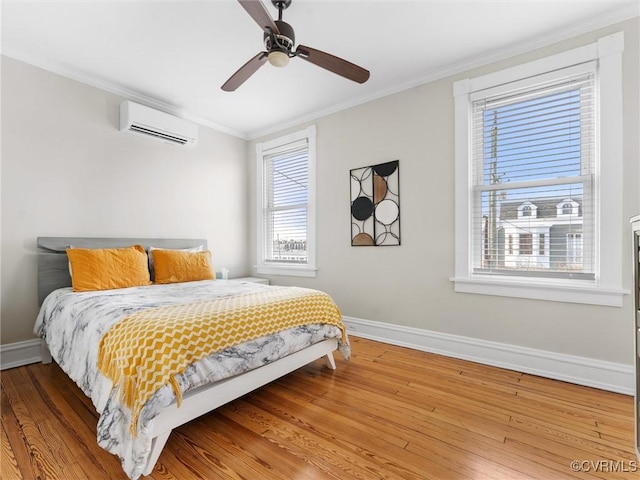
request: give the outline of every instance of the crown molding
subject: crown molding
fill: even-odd
[[[176,106],[120,85],[58,63],[48,61],[40,57],[26,53],[10,47],[2,46],[1,54],[9,57],[87,85],[92,86],[122,97],[127,100],[131,100],[213,129],[248,141],[246,134],[230,128],[206,118],[193,114]]]

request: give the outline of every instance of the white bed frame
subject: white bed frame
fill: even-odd
[[[152,472],[158,460],[172,430],[194,419],[250,392],[320,358],[325,357],[327,366],[335,371],[336,366],[333,353],[337,348],[337,339],[327,339],[276,361],[245,373],[203,386],[185,394],[180,408],[175,403],[164,409],[152,420],[151,427],[152,448],[145,467],[142,474],[146,476]],[[38,256],[39,277],[38,294],[41,303],[49,292],[55,289],[70,285],[68,262],[65,251],[68,244],[79,247],[110,248],[126,246],[137,243],[146,247],[153,246],[169,248],[186,248],[206,244],[206,240],[178,239],[132,239],[49,237],[38,237],[38,246],[42,250]],[[42,355],[42,363],[51,363],[51,356],[43,342]]]
[[[143,471],[143,475],[150,475],[173,428],[175,428],[217,408],[287,374],[324,356],[328,367],[332,369],[336,368],[333,352],[337,347],[337,339],[329,339],[313,345],[274,362],[240,375],[223,380],[186,394],[181,407],[173,404],[165,409],[153,420],[152,431],[152,448],[146,467]]]

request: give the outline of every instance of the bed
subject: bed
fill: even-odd
[[[70,262],[65,250],[70,246],[79,249],[109,249],[139,245],[148,251],[151,247],[174,250],[198,249],[206,251],[207,242],[203,239],[89,238],[69,237],[38,237],[38,299],[41,306],[34,330],[43,340],[43,363],[54,361],[91,399],[99,415],[97,438],[99,446],[120,457],[124,471],[131,480],[151,473],[172,430],[177,427],[315,360],[325,357],[327,366],[336,369],[333,353],[337,349],[348,360],[349,352],[348,340],[340,319],[336,323],[288,324],[287,328],[212,352],[189,365],[162,387],[155,389],[138,410],[128,407],[123,393],[126,389],[107,376],[98,364],[103,362],[104,339],[132,316],[149,312],[163,312],[194,305],[215,305],[219,315],[231,315],[216,305],[234,303],[250,298],[266,298],[298,295],[288,287],[271,287],[255,283],[229,280],[205,280],[74,293],[71,288]],[[215,344],[212,337],[206,344]],[[258,310],[255,319],[261,318]]]

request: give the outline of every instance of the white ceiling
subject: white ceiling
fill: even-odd
[[[223,92],[219,87],[246,61],[263,49],[261,30],[236,0],[200,1],[40,1],[2,1],[2,53],[105,89],[146,104],[248,139],[453,73],[537,47],[640,14],[639,0],[563,1],[450,1],[406,0],[364,1],[294,0],[283,18],[295,28],[297,42],[334,54],[370,70],[369,82],[359,85],[297,58],[281,70],[266,64],[234,93]],[[262,0],[274,18],[278,13],[269,0]]]

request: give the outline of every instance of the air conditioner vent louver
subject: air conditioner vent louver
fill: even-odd
[[[183,145],[189,141],[186,139],[169,135],[156,131],[136,125],[131,125],[129,130],[134,132],[152,136],[173,142]]]
[[[145,136],[168,143],[190,146],[196,143],[198,135],[198,125],[178,117],[129,101],[124,101],[120,106],[120,130],[126,132]]]

